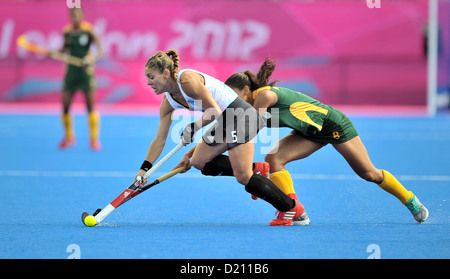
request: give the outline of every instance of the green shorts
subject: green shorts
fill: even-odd
[[[83,92],[88,93],[92,92],[95,88],[95,79],[93,75],[93,68],[89,67],[85,69],[77,67],[73,67],[69,66],[63,82],[63,90],[65,91],[74,92],[78,90],[82,90]]]
[[[358,132],[349,118],[345,114],[338,110],[334,108],[332,108],[327,115],[324,121],[323,126],[321,131],[315,135],[311,136],[306,136],[298,131],[294,130],[291,133],[300,135],[310,140],[321,143],[326,144],[330,143],[331,144],[342,143],[350,140],[357,136],[358,136]]]

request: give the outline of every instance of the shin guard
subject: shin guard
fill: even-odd
[[[258,174],[254,174],[251,178],[248,183],[245,187],[245,190],[251,194],[256,196],[266,201],[272,205],[278,210],[284,212],[288,211],[295,206],[295,201],[289,197],[282,191],[272,182],[268,179]]]

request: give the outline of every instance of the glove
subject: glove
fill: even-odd
[[[183,142],[183,143],[188,144],[193,142],[195,133],[201,128],[195,123],[197,122],[192,122],[184,128],[181,134],[181,138]]]

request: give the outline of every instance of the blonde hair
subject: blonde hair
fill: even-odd
[[[179,57],[176,50],[172,49],[171,49],[166,52],[160,51],[156,52],[147,62],[145,65],[146,68],[156,69],[157,70],[161,73],[166,69],[168,69],[171,75],[171,76],[174,80],[178,80],[177,78],[177,74],[179,70]]]

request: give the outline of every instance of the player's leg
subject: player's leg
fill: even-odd
[[[238,145],[228,150],[230,160],[233,170],[234,175],[239,183],[245,185],[246,191],[260,197],[271,204],[280,211],[287,214],[300,215],[304,210],[296,201],[290,198],[285,194],[267,178],[258,174],[253,174],[252,164],[254,152],[253,147],[253,142],[246,142],[248,143]],[[197,145],[191,160],[191,164],[196,168],[202,171],[206,164],[227,150],[227,143],[223,143],[214,145],[208,145],[203,140]],[[288,225],[292,224],[292,216],[286,220],[288,221],[283,225]]]
[[[252,142],[239,145],[229,150],[228,151],[229,155],[227,159],[220,155],[226,151],[227,151],[227,143],[221,143],[213,145],[208,145],[202,139],[198,145],[197,145],[195,150],[191,159],[191,164],[196,168],[207,174],[221,172],[225,171],[228,176],[231,172],[236,178],[236,179],[240,184],[247,185],[253,173],[253,159],[254,151]],[[228,167],[231,166],[231,171]]]
[[[96,83],[94,76],[94,66],[88,66],[83,72],[79,73],[79,77],[77,85],[84,93],[86,107],[88,115],[87,119],[89,129],[90,139],[90,146],[92,150],[96,151],[100,151],[101,145],[99,140],[100,134],[100,117],[99,113],[95,109]]]
[[[230,162],[232,166],[234,175],[239,183],[243,185],[247,185],[252,176],[254,175],[252,166],[253,162],[254,152],[254,148],[253,141],[252,141],[236,146],[229,150],[228,151]]]
[[[290,133],[277,142],[265,157],[265,161],[269,163],[270,167],[270,173],[269,178],[285,193],[297,197],[295,192],[293,183],[290,175],[285,166],[287,163],[305,158],[318,150],[324,146],[324,144],[311,141],[295,133]]]
[[[75,136],[73,126],[73,119],[71,115],[70,114],[70,108],[75,91],[73,90],[67,89],[63,89],[62,92],[62,98],[63,112],[61,118],[64,130],[64,136],[63,140],[59,143],[59,148],[64,149],[71,147],[75,145]]]
[[[292,225],[293,220],[297,218],[304,213],[304,207],[296,200],[291,198],[282,191],[270,180],[263,176],[253,173],[252,164],[254,153],[253,141],[252,141],[236,146],[228,150],[229,155],[235,176],[239,183],[245,185],[246,191],[253,195],[257,196],[273,205],[276,209],[280,211],[278,218],[270,222],[270,226],[287,226]]]
[[[370,182],[374,182],[384,190],[394,196],[404,204],[413,214],[417,222],[422,223],[428,216],[428,211],[413,194],[412,192],[407,190],[392,174],[385,170],[381,170],[376,168],[371,161],[368,153],[359,136],[358,136],[346,142],[333,145],[336,150],[343,156],[355,172],[362,178]]]
[[[286,164],[293,161],[302,159],[307,157],[324,146],[324,144],[314,142],[294,133],[290,133],[284,137],[278,142],[274,146],[265,157],[266,162],[268,162],[270,166],[270,172],[269,179],[275,184],[285,193],[290,197],[298,201],[297,195],[295,191],[293,181],[290,174],[285,167]],[[306,225],[310,224],[310,219],[305,209],[304,213],[293,221],[293,225]],[[273,222],[279,222],[276,218]]]
[[[202,174],[208,176],[234,176],[232,166],[228,155],[220,154],[211,161],[205,164],[202,170]],[[269,164],[266,162],[253,162],[253,172],[267,177],[269,176]]]
[[[95,103],[95,95],[96,91],[92,88],[88,88],[90,89],[84,91],[85,101],[88,114],[88,124],[90,135],[90,144],[91,148],[95,151],[101,151],[101,146],[99,138],[100,138],[100,114],[96,111],[94,107]]]
[[[202,138],[197,145],[193,154],[191,158],[191,162],[192,166],[202,171],[208,163],[226,151],[226,143],[222,143],[213,145],[209,145],[205,143]]]
[[[382,170],[376,168],[371,161],[368,153],[359,136],[357,136],[352,139],[346,142],[337,144],[333,144],[333,146],[346,160],[355,172],[357,174],[362,178],[370,182],[378,184],[382,183],[383,179],[383,175]],[[399,198],[401,198],[401,194]]]
[[[252,141],[236,147],[228,151],[230,156],[230,160],[233,166],[233,170],[241,177],[238,181],[246,186],[246,191],[255,196],[259,197],[273,205],[278,211],[278,215],[276,219],[270,221],[270,226],[289,226],[293,224],[298,225],[305,225],[309,224],[309,219],[303,205],[294,197],[285,193],[271,180],[258,174],[254,174],[250,166],[252,161],[254,149]]]
[[[253,160],[254,152],[253,139],[265,124],[264,120],[253,107],[240,98],[238,98],[232,103],[231,103],[218,119],[216,123],[211,129],[206,132],[201,141],[197,146],[194,152],[191,163],[195,167],[203,169],[206,164],[201,162],[208,162],[225,151],[224,146],[228,150],[229,158],[232,167],[233,173],[239,183],[245,186],[245,190],[251,194],[259,197],[269,203],[280,211],[280,215],[284,222],[276,225],[292,225],[293,218],[297,218],[303,213],[304,209],[302,205],[295,200],[289,197],[267,178],[253,172]],[[221,149],[217,149],[216,144],[220,140],[225,140],[225,143],[220,144]]]
[[[404,204],[413,196],[412,192],[408,191],[390,174],[386,171],[382,170],[376,168],[371,161],[368,153],[359,136],[358,136],[346,142],[333,145],[336,150],[343,156],[355,172],[357,174],[362,178],[370,182],[373,182],[377,184],[386,191],[395,196]]]

